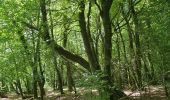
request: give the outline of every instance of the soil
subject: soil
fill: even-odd
[[[136,91],[124,90],[124,93],[128,96],[125,98],[119,99],[122,100],[170,100],[170,98],[168,99],[165,94],[164,88],[161,86],[149,86],[144,89],[144,91]],[[89,92],[86,89],[82,88],[80,89],[76,89],[78,90],[78,94],[76,95],[73,93],[64,92],[67,94],[60,95],[58,92],[50,90],[49,89],[46,93],[46,97],[45,95],[44,100],[85,100],[82,97],[82,95],[87,92]],[[22,100],[21,97],[13,93],[8,93],[10,94],[6,94],[7,98],[0,98],[0,100]],[[98,94],[96,90],[92,90],[93,94],[97,96]],[[24,100],[33,100],[33,97],[29,96],[27,97],[30,97]]]

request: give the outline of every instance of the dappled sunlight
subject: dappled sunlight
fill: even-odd
[[[165,94],[165,92],[164,87],[160,86],[147,86],[149,87],[145,87],[144,91],[135,91],[125,90],[124,93],[129,97],[135,99],[140,99],[141,98],[143,100],[168,100]]]
[[[128,97],[128,100],[131,100],[131,99],[136,100],[142,100],[140,99],[145,100],[168,100],[165,95],[164,88],[161,86],[150,86],[145,88],[145,91],[136,91],[124,90],[124,93],[128,96],[124,99],[123,98],[120,100],[127,100],[126,98]],[[65,88],[64,91],[65,89],[65,94],[63,94],[61,95],[58,91],[48,90],[46,92],[46,96],[43,98],[46,100],[85,100],[82,97],[90,95],[93,96],[97,96],[95,97],[99,96],[99,93],[97,89],[90,89],[92,90],[88,89],[79,87],[78,89],[77,87],[77,90],[78,94],[71,93],[66,90],[69,90]],[[20,96],[19,96],[14,93],[7,94],[8,98],[0,98],[0,100],[22,100]],[[32,98],[28,98],[25,100],[32,100]]]
[[[0,0],[0,100],[55,100],[168,100],[167,97],[170,97],[170,0]]]

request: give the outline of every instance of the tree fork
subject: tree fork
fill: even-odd
[[[42,26],[44,31],[43,32],[42,37],[43,39],[47,44],[48,45],[51,47],[51,45],[55,44],[54,45],[55,52],[56,52],[60,55],[70,60],[79,64],[89,71],[91,72],[89,63],[83,58],[80,56],[72,53],[66,50],[55,42],[56,41],[52,40],[49,34],[49,29],[48,25],[46,8],[45,0],[40,0],[40,5],[42,16],[42,22],[43,22]]]

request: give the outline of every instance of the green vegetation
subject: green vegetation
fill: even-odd
[[[0,0],[0,98],[8,97],[8,94],[16,94],[23,99],[27,98],[31,98],[43,100],[48,99],[50,89],[57,94],[59,92],[61,97],[65,96],[71,99],[75,96],[79,100],[116,100],[130,98],[132,97],[125,93],[124,90],[139,91],[147,91],[146,88],[150,86],[163,86],[163,96],[169,98],[170,96],[170,42],[170,0]]]

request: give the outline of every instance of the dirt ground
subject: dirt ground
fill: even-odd
[[[148,86],[150,87],[145,87],[144,91],[135,91],[125,90],[124,93],[133,100],[170,100],[170,97],[169,99],[166,97],[164,87],[160,86]]]
[[[119,99],[122,100],[170,100],[170,99],[167,98],[165,94],[164,88],[161,86],[148,86],[150,87],[146,87],[144,91],[136,91],[124,90],[124,92],[128,97],[128,99],[126,98]],[[62,95],[61,96],[58,92],[50,90],[49,89],[46,93],[46,97],[45,95],[44,100],[85,100],[82,97],[82,96],[85,92],[89,92],[85,89],[83,88],[79,89],[81,88],[77,89],[78,93],[76,96],[74,93],[70,93],[66,92],[66,94]],[[0,98],[0,100],[22,100],[21,97],[13,93],[9,93],[11,94],[7,94],[7,97],[9,98]],[[92,91],[94,95],[98,96],[98,94],[96,90],[94,90]],[[33,98],[31,97],[26,99],[24,100],[33,100]]]

